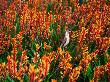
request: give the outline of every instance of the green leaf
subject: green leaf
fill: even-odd
[[[75,31],[77,31],[79,28],[80,27],[76,25],[72,26],[70,25],[72,30]]]
[[[106,55],[105,57],[104,53],[100,53],[102,54],[98,54],[97,57],[98,59],[96,63],[97,66],[104,65],[106,64],[107,60]]]
[[[50,29],[51,31],[54,27],[54,24],[52,22],[50,25]]]
[[[106,4],[110,3],[109,2],[109,0],[105,0]]]
[[[34,52],[35,52],[36,47],[35,42],[31,42],[31,47]]]
[[[76,82],[89,82],[89,80],[88,75],[87,77],[84,73],[84,71],[81,71],[79,76]]]
[[[20,32],[20,28],[18,20],[17,19],[16,26],[16,33],[19,33]]]
[[[9,53],[8,52],[4,52],[6,53],[0,55],[0,62],[6,62],[7,61],[7,57]]]
[[[35,51],[35,50],[31,48],[31,51],[34,55]]]
[[[38,58],[38,62],[36,63],[36,67],[37,69],[40,62],[40,58]]]
[[[17,56],[18,61],[20,59],[18,58],[22,55],[22,51],[18,51]]]
[[[15,32],[14,28],[12,28],[10,34],[12,39],[15,35]]]
[[[89,53],[91,53],[95,50],[96,44],[95,42],[91,42],[90,44],[89,42]]]
[[[25,75],[23,79],[23,82],[29,82],[29,79],[28,75]]]
[[[79,4],[80,6],[83,2],[83,0],[79,0]]]
[[[107,51],[110,56],[110,46]]]
[[[11,79],[12,78],[8,76],[6,80],[6,82],[15,82],[15,81]]]
[[[66,75],[63,80],[62,82],[68,82],[69,76],[70,75]]]
[[[68,0],[68,6],[70,6],[71,2],[70,4],[70,0]]]
[[[19,33],[20,31],[20,27],[18,14],[16,14],[15,27],[16,25],[16,33]]]
[[[87,70],[86,74],[89,78],[90,79],[94,78],[93,77],[92,65],[90,63],[89,66]]]
[[[33,55],[32,51],[28,51],[28,55],[30,58],[34,56],[31,55]]]
[[[47,12],[51,12],[50,11],[52,7],[52,4],[50,3],[48,3],[47,10]]]
[[[61,25],[61,30],[60,28],[62,35],[65,31],[65,27]]]

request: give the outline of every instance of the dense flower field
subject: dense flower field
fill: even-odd
[[[108,0],[0,0],[0,82],[110,82],[110,1]],[[60,47],[62,39],[63,39],[65,31],[68,28],[72,30],[70,34],[70,41],[68,45],[64,48]]]

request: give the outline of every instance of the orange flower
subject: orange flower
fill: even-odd
[[[46,41],[45,43],[44,41],[44,49],[46,49],[47,45]]]
[[[0,62],[0,76],[2,76],[2,64]]]
[[[26,54],[26,53],[25,49],[22,53],[21,58],[21,63],[23,64],[27,64],[27,60],[28,58]]]
[[[63,74],[62,79],[66,76],[66,74],[70,73],[70,72],[72,69],[72,64],[70,63],[66,63],[66,65],[65,65]]]
[[[52,48],[51,47],[49,44],[48,46],[46,42],[44,42],[44,49],[48,50]]]
[[[81,32],[79,38],[79,45],[81,48],[82,44],[83,40],[84,40],[87,33],[88,29],[85,29],[85,27],[82,27]]]
[[[53,79],[51,79],[51,82],[57,82],[57,80]]]
[[[63,59],[64,57],[64,50],[63,52],[61,48],[58,48],[57,52],[59,57],[60,55]]]
[[[98,82],[99,78],[103,75],[104,75],[105,69],[103,68],[106,68],[102,65],[103,66],[96,66],[94,72],[94,81],[97,82]]]
[[[13,60],[11,56],[9,56],[7,57],[8,63],[7,62],[8,68],[9,75],[10,74],[12,74],[12,72]]]
[[[38,59],[38,52],[37,52],[35,53],[34,54],[34,58],[32,58],[32,62],[35,63],[37,63]]]
[[[49,56],[48,58],[45,54],[41,59],[43,65],[44,71],[44,75],[43,73],[44,77],[48,74],[50,67],[50,61]]]
[[[65,58],[68,62],[71,61],[71,57],[72,58],[70,54],[68,54],[70,53],[66,51],[65,54]]]
[[[105,68],[106,66],[105,71],[107,71],[107,73],[110,73],[110,61],[108,61],[105,66]]]
[[[6,63],[2,63],[2,69],[4,78],[6,78],[7,74],[7,64]]]
[[[36,44],[36,51],[38,51],[40,47],[40,45],[38,44]]]
[[[29,82],[34,82],[36,78],[35,79],[36,75],[36,71],[35,66],[36,65],[30,64],[29,69],[29,73],[28,71],[29,77]]]
[[[94,57],[95,59],[99,51],[98,48],[96,51],[91,53],[91,57],[93,58]]]
[[[16,42],[16,38],[12,38],[12,44],[14,45]]]
[[[78,78],[80,74],[80,72],[82,68],[81,66],[77,66],[79,67],[75,67],[69,75],[69,82],[76,82],[76,81]]]

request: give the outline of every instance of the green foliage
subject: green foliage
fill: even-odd
[[[47,12],[50,12],[52,8],[52,4],[50,3],[48,3],[47,10]]]
[[[110,46],[107,51],[110,56]]]
[[[34,59],[34,55],[36,52],[36,44],[40,44],[40,48],[38,52],[38,59],[36,63],[33,63],[35,64],[35,68],[39,68],[38,67],[41,62],[41,57],[43,57],[46,53],[47,57],[49,53],[53,51],[57,52],[57,49],[60,47],[61,41],[64,37],[65,29],[66,26],[68,26],[68,28],[72,29],[73,32],[78,31],[78,33],[79,35],[74,39],[64,48],[61,49],[64,51],[68,51],[70,54],[72,58],[69,62],[69,63],[73,64],[72,69],[74,69],[74,67],[78,67],[81,61],[81,59],[83,59],[82,55],[83,49],[82,49],[84,45],[88,45],[88,49],[89,55],[94,52],[95,52],[96,49],[98,49],[96,43],[97,45],[97,37],[91,41],[88,41],[90,37],[89,35],[95,36],[95,34],[97,35],[99,34],[97,32],[92,35],[92,34],[89,29],[89,28],[93,30],[96,28],[92,29],[95,23],[97,23],[95,17],[94,12],[93,13],[92,10],[97,9],[96,11],[99,10],[98,9],[94,7],[94,6],[94,4],[91,5],[90,4],[89,2],[90,7],[90,11],[87,4],[86,6],[86,3],[90,1],[86,0],[78,0],[78,4],[74,2],[72,3],[71,4],[71,0],[59,0],[58,2],[54,3],[50,0],[51,1],[46,4],[43,5],[46,6],[46,14],[45,16],[49,16],[49,13],[52,13],[52,21],[47,17],[47,20],[44,16],[44,21],[43,18],[43,16],[39,16],[42,17],[39,21],[38,19],[36,26],[32,26],[35,28],[38,28],[37,32],[34,30],[32,30],[31,26],[29,26],[29,32],[27,33],[26,34],[27,31],[23,33],[22,45],[21,45],[23,50],[19,50],[18,46],[16,49],[17,51],[16,57],[17,65],[21,62],[20,58],[22,54],[22,51],[26,50],[26,56],[30,57],[29,58],[28,61],[28,65],[31,64],[33,64],[32,60],[33,57]],[[11,55],[13,54],[12,49],[13,49],[12,42],[12,38],[16,38],[16,35],[20,32],[22,32],[20,25],[20,22],[24,21],[25,20],[20,21],[20,14],[21,16],[24,15],[25,17],[24,13],[25,12],[26,14],[26,16],[34,13],[36,18],[34,18],[30,17],[30,21],[27,20],[28,18],[28,16],[27,16],[26,23],[26,24],[24,22],[25,31],[28,27],[25,27],[25,26],[28,22],[36,21],[32,19],[37,19],[38,14],[37,11],[39,11],[42,13],[42,4],[39,4],[39,6],[35,5],[32,5],[34,4],[27,1],[29,0],[24,0],[22,4],[23,4],[21,8],[26,4],[28,5],[29,11],[27,14],[25,11],[23,12],[23,9],[21,9],[21,12],[17,13],[19,10],[18,4],[10,4],[13,3],[12,1],[8,0],[8,6],[12,5],[12,9],[13,9],[15,5],[16,9],[13,11],[17,11],[15,16],[15,21],[12,23],[12,21],[10,18],[7,22],[11,23],[15,25],[9,26],[5,26],[5,24],[2,24],[5,21],[2,21],[2,18],[7,20],[5,14],[6,11],[11,12],[7,7],[7,10],[1,10],[0,16],[2,22],[0,27],[0,33],[1,31],[0,38],[0,50],[6,50],[3,52],[5,53],[0,54],[0,63],[7,63],[7,56]],[[99,51],[96,57],[96,58],[91,59],[91,60],[87,69],[86,73],[84,73],[84,69],[83,66],[77,81],[78,82],[90,82],[90,80],[93,80],[94,74],[94,70],[97,66],[101,66],[106,65],[109,60],[110,59],[106,57],[106,54],[109,54],[110,57],[110,44],[107,52],[102,48],[101,50],[99,47]],[[43,82],[50,82],[52,78],[57,80],[57,82],[61,82],[61,78],[62,74],[61,73],[62,69],[59,68],[60,57],[57,60],[55,59],[52,61],[50,65],[50,69],[47,76],[43,78]],[[48,22],[51,21],[49,24],[50,24],[50,26],[48,30],[52,32],[50,34],[51,36],[47,38],[45,38],[44,35],[40,36],[40,32],[41,30],[39,28],[45,26],[44,23],[41,27],[40,24],[38,24],[40,20],[43,20],[44,22]],[[78,39],[80,36],[81,30],[82,32],[81,27],[83,27],[88,30],[89,30],[83,41],[85,41],[86,42],[82,42],[82,46],[79,47],[81,48],[78,48],[80,43],[78,43]],[[106,14],[103,8],[104,7],[105,7],[105,11],[108,6],[109,2],[109,0],[105,0],[105,2],[104,6],[100,5],[99,11],[95,13],[99,16],[96,16],[96,18],[99,17],[100,19],[100,22],[102,22],[101,19],[102,20],[99,15],[102,15],[103,12],[106,16]],[[20,81],[15,78],[12,78],[8,73],[7,71],[7,75],[6,79],[2,78],[2,80],[0,77],[0,82],[18,82]],[[5,40],[2,41],[3,38],[4,40],[4,35],[2,38],[2,31],[6,36],[10,35],[10,40],[8,48],[4,47],[3,44]],[[108,30],[109,26],[108,24],[108,28],[103,28],[100,30],[105,30],[105,32],[101,34],[101,33],[98,35],[101,35],[101,37],[98,37],[102,39],[106,37],[108,38],[109,34],[107,35],[106,33],[109,29]],[[108,79],[109,74],[105,72],[103,78],[101,78],[100,77],[99,82],[107,82],[109,78]],[[24,77],[21,77],[23,81],[24,82],[29,82],[29,77],[27,72],[25,75],[21,75]],[[46,44],[52,47],[50,50],[44,50],[44,42],[48,43]],[[63,78],[62,82],[68,82],[69,78],[69,73]],[[67,23],[69,18],[70,18],[71,21],[70,22],[74,20],[75,21],[75,25]],[[84,16],[81,11],[82,10],[83,10],[90,13]],[[35,32],[34,40],[31,40],[31,34],[33,34],[33,31],[35,31]],[[72,8],[72,12],[70,12],[71,16],[66,15],[64,14],[68,14],[69,8]],[[58,31],[58,26],[60,26],[60,34]],[[79,60],[76,60],[75,57],[79,57],[80,56]],[[56,22],[53,22],[53,21],[57,16]],[[104,21],[108,20],[109,19],[105,17],[104,20]],[[2,9],[2,4],[0,4],[0,9]],[[61,15],[61,18],[57,18],[59,17],[56,15]],[[81,20],[83,19],[84,17],[83,23],[85,24],[83,25]],[[100,43],[103,43],[103,39],[102,41],[98,43],[101,45]],[[36,6],[35,12],[34,10],[34,6]],[[17,69],[20,69],[19,66],[17,66]],[[84,9],[79,9],[82,8],[85,7]],[[72,15],[76,15],[74,16],[72,18]],[[44,34],[44,31],[41,32]],[[10,30],[9,32],[9,28],[11,28]],[[45,1],[44,3],[47,1],[43,0]],[[99,13],[98,12],[102,12],[101,13]],[[110,23],[109,22],[105,22],[108,23]],[[99,24],[95,25],[98,26],[98,25]],[[8,44],[7,42],[6,46]],[[97,2],[96,5],[97,7]],[[86,8],[87,5],[87,10]],[[30,10],[32,10],[33,8],[33,11]],[[11,15],[10,13],[9,16]],[[87,19],[85,18],[88,17]],[[106,24],[105,27],[107,26]],[[33,1],[35,0],[31,0]],[[92,6],[93,5],[93,7],[91,7]],[[89,17],[90,15],[90,19]],[[3,49],[2,48],[3,45]]]
[[[16,82],[9,76],[8,75],[5,81],[6,82]]]
[[[0,55],[0,63],[5,62],[7,62],[7,57],[9,54],[9,52],[5,52],[5,53]]]
[[[92,64],[89,64],[89,66],[87,70],[86,74],[91,81],[93,78],[93,74],[94,72]]]
[[[89,42],[89,53],[91,53],[95,50],[96,44],[95,42],[91,42],[90,44]]]
[[[29,78],[26,74],[23,79],[23,82],[29,82]]]
[[[58,66],[59,62],[59,58],[56,62],[54,61],[51,62],[50,71],[49,69],[49,74],[45,77],[44,82],[48,82],[49,81],[50,82],[52,78],[53,79],[57,79],[58,82],[60,82],[60,78],[61,74]]]
[[[19,33],[20,31],[20,26],[19,19],[19,15],[17,13],[15,23],[16,30],[16,33]]]

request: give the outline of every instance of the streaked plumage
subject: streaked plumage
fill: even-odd
[[[64,47],[68,44],[70,40],[69,33],[71,31],[67,30],[65,33],[64,39],[63,39],[61,44],[60,47]]]

